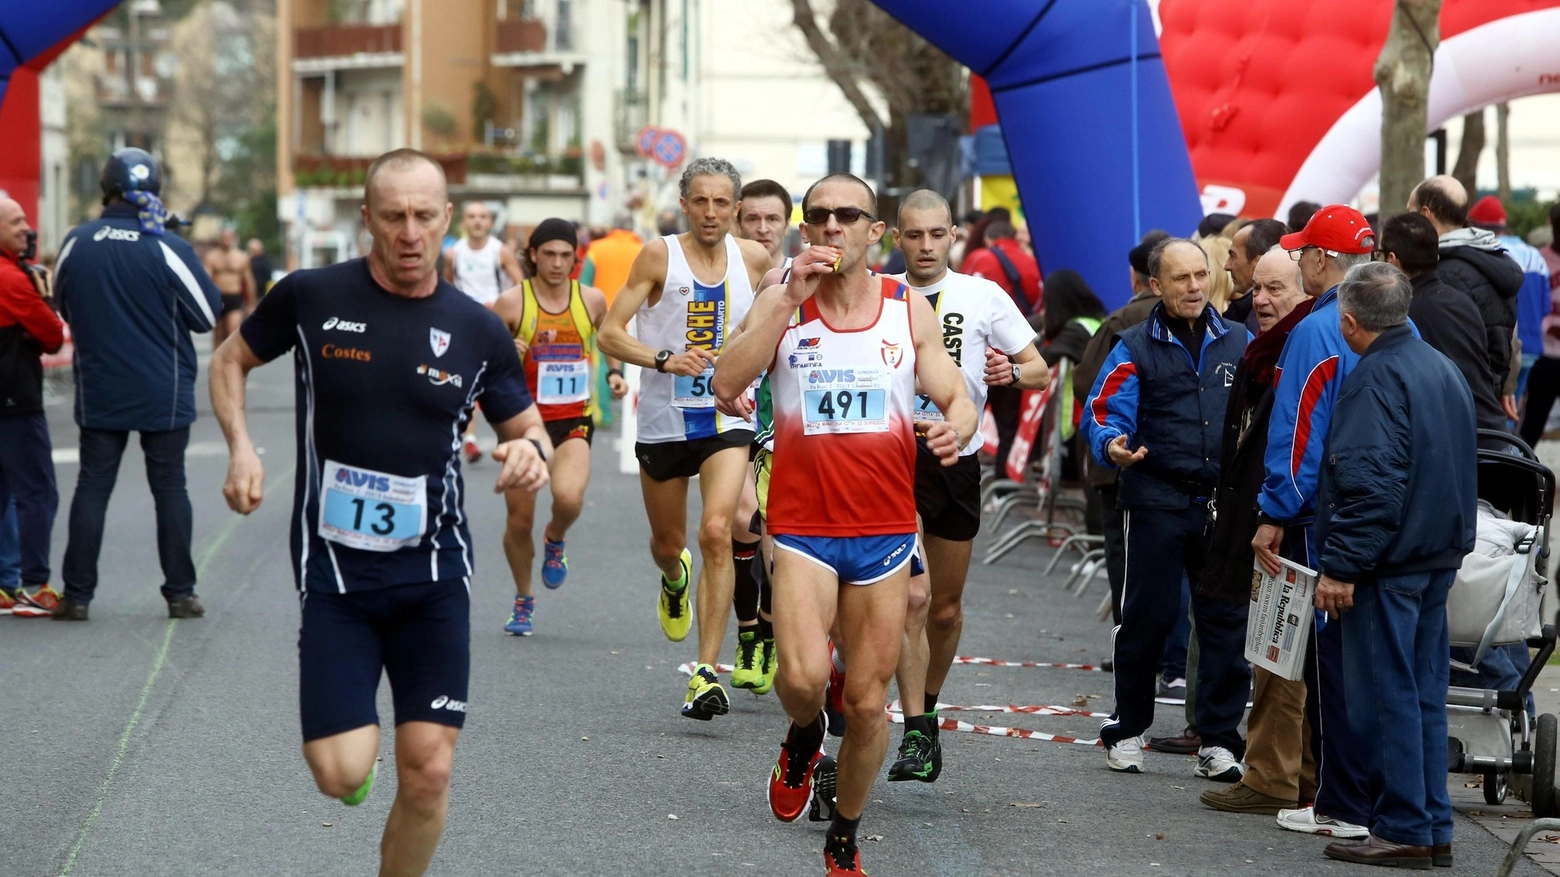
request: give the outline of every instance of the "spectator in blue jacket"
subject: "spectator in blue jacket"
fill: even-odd
[[[1225,409],[1234,375],[1250,334],[1241,325],[1227,323],[1207,302],[1209,264],[1204,250],[1191,241],[1172,237],[1155,245],[1147,258],[1151,286],[1160,299],[1145,322],[1119,332],[1093,386],[1086,408],[1087,438],[1092,455],[1103,467],[1120,469],[1117,503],[1125,514],[1126,554],[1121,620],[1113,640],[1116,709],[1101,730],[1109,769],[1139,774],[1143,768],[1143,733],[1152,725],[1157,678],[1166,639],[1181,615],[1183,579],[1200,580],[1209,502],[1219,477]],[[1198,692],[1197,721],[1202,735],[1195,775],[1228,782],[1241,779],[1244,744],[1237,730],[1249,689],[1244,676],[1232,684]],[[1240,608],[1233,603],[1193,596],[1195,634],[1205,643],[1233,634],[1244,639],[1244,626],[1221,623]]]
[[[195,414],[194,383],[197,361],[189,332],[210,332],[220,308],[220,294],[188,244],[165,230],[166,215],[159,199],[160,174],[154,158],[140,149],[121,149],[108,158],[101,179],[104,208],[101,218],[78,226],[65,237],[57,264],[56,294],[74,340],[75,418],[80,430],[80,469],[70,512],[67,546],[63,562],[64,596],[52,614],[56,620],[86,620],[98,581],[98,563],[107,506],[130,431],[139,432],[155,506],[158,552],[165,580],[161,590],[173,618],[200,617],[204,610],[195,595],[196,573],[191,557],[192,513],[185,482],[184,455]]]
[[[1473,399],[1465,379],[1452,362],[1413,334],[1407,323],[1412,284],[1401,271],[1380,263],[1352,269],[1339,291],[1340,331],[1360,361],[1341,387],[1319,479],[1316,536],[1320,571],[1315,607],[1341,622],[1349,714],[1354,730],[1367,745],[1375,795],[1367,839],[1331,843],[1324,851],[1329,858],[1368,864],[1430,868],[1433,856],[1450,864],[1453,823],[1446,778],[1448,760],[1446,702],[1450,666],[1446,600],[1459,566],[1476,541],[1477,469]]]
[[[1264,464],[1266,476],[1258,501],[1260,525],[1252,544],[1258,558],[1274,575],[1279,572],[1277,553],[1314,570],[1311,531],[1323,449],[1341,384],[1359,360],[1342,338],[1338,321],[1337,288],[1350,268],[1370,261],[1376,238],[1361,213],[1341,204],[1318,209],[1303,230],[1283,237],[1279,243],[1299,263],[1305,292],[1316,301],[1309,315],[1292,331],[1281,354]],[[1315,659],[1305,661],[1308,717],[1319,785],[1314,806],[1281,810],[1276,821],[1288,830],[1342,837],[1364,837],[1371,805],[1364,750],[1349,728],[1343,681],[1342,641],[1338,628],[1321,620],[1311,641]]]

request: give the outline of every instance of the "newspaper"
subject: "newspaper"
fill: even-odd
[[[1311,623],[1318,575],[1315,571],[1280,557],[1281,573],[1277,576],[1267,573],[1258,560],[1254,565],[1246,641],[1245,656],[1252,665],[1263,667],[1278,676],[1292,681],[1302,678]]]

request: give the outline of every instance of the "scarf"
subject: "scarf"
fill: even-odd
[[[1292,311],[1270,329],[1257,335],[1247,346],[1245,356],[1247,371],[1251,377],[1246,386],[1247,397],[1244,401],[1244,407],[1253,408],[1266,390],[1273,386],[1276,367],[1288,335],[1301,320],[1309,314],[1316,300],[1309,297],[1296,305]]]
[[[168,216],[164,206],[157,195],[142,191],[130,191],[122,194],[124,200],[138,209],[138,216],[141,232],[163,237]]]

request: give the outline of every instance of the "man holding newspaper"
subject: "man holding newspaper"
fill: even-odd
[[[1474,407],[1466,381],[1449,360],[1412,334],[1407,317],[1412,288],[1406,276],[1389,265],[1374,263],[1351,270],[1339,293],[1341,332],[1360,362],[1341,388],[1320,477],[1316,538],[1319,566],[1316,606],[1341,620],[1349,716],[1361,740],[1370,741],[1371,774],[1380,784],[1373,809],[1370,835],[1361,842],[1336,841],[1326,848],[1327,857],[1353,862],[1418,867],[1433,856],[1438,864],[1451,865],[1452,813],[1446,789],[1449,643],[1446,603],[1456,572],[1475,543],[1477,476]]]

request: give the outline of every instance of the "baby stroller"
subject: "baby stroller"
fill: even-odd
[[[1447,600],[1451,645],[1473,648],[1475,656],[1467,665],[1453,662],[1454,669],[1467,670],[1477,666],[1493,646],[1523,643],[1539,651],[1513,691],[1451,686],[1448,695],[1449,772],[1482,774],[1484,799],[1492,805],[1504,802],[1511,773],[1532,776],[1531,802],[1535,816],[1550,817],[1560,813],[1556,792],[1556,762],[1560,720],[1553,714],[1540,715],[1534,729],[1526,708],[1528,694],[1556,646],[1556,624],[1542,624],[1541,611],[1548,557],[1547,536],[1554,503],[1555,475],[1520,438],[1504,432],[1481,430],[1478,455],[1479,545],[1465,560]],[[1497,442],[1515,451],[1486,449]]]

